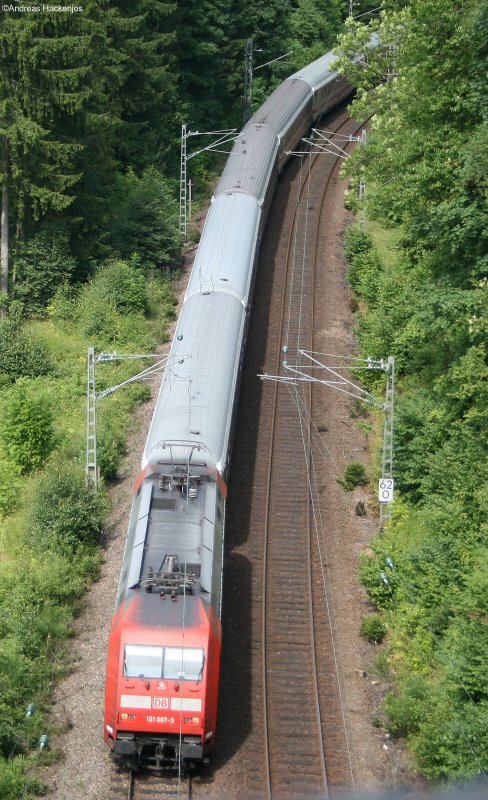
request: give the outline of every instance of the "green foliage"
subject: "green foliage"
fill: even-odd
[[[237,66],[237,58],[242,63],[244,42],[235,43],[231,40],[243,39],[243,34],[235,31],[235,24],[239,25],[249,9],[232,7],[226,0],[186,0],[185,4],[177,4],[175,24],[176,37],[175,48],[180,77],[179,83],[184,105],[191,113],[192,124],[199,130],[215,130],[221,128],[227,128],[229,124],[224,112],[229,107],[228,88],[228,77],[229,67],[234,72]],[[229,63],[229,51],[233,46],[237,51],[231,67]],[[212,121],[210,127],[199,127],[208,123]],[[237,19],[232,19],[235,12]],[[242,88],[242,73],[240,79]]]
[[[402,692],[399,696],[393,692],[386,697],[385,710],[389,718],[388,730],[398,736],[404,736],[410,733],[418,731],[424,710],[423,706],[428,702],[429,694],[429,689],[424,678],[418,675],[407,677],[402,686]]]
[[[0,796],[5,800],[18,800],[19,797],[25,800],[32,800],[44,793],[42,784],[37,780],[29,776],[26,768],[30,765],[21,757],[11,758],[7,759],[0,758]]]
[[[444,696],[428,703],[428,714],[424,714],[424,721],[418,725],[418,732],[411,736],[411,745],[421,769],[426,776],[434,780],[444,779],[458,780],[463,779],[478,778],[484,767],[486,754],[488,747],[487,727],[488,717],[488,703],[473,704],[468,701],[461,707],[454,710],[449,697]]]
[[[374,660],[374,668],[377,675],[382,678],[386,679],[390,679],[390,668],[387,651],[383,647],[380,651]]]
[[[105,480],[113,479],[116,475],[122,456],[125,452],[125,439],[122,427],[116,423],[119,421],[112,421],[112,416],[107,415],[107,418],[97,439],[97,458],[100,470],[101,477]]]
[[[369,614],[363,618],[361,625],[361,635],[363,636],[371,642],[377,643],[381,643],[385,636],[387,631],[386,627],[380,615],[376,614]]]
[[[355,291],[367,302],[370,309],[374,308],[377,302],[377,296],[381,278],[382,264],[378,254],[373,248],[367,252],[357,254],[351,262],[348,272],[348,277],[350,284]]]
[[[73,321],[75,319],[77,298],[77,293],[74,287],[68,284],[62,283],[57,288],[47,308],[47,315],[55,320]]]
[[[161,166],[170,162],[174,168],[179,168],[179,152],[177,138],[179,130],[181,103],[178,87],[182,70],[176,59],[176,41],[179,26],[176,18],[179,11],[178,4],[162,0],[156,3],[145,0],[118,0],[116,15],[112,6],[109,17],[111,41],[115,44],[118,60],[122,68],[118,75],[117,97],[123,126],[123,135],[117,143],[117,154],[124,165],[130,165],[139,171],[155,163]],[[185,31],[192,28],[195,23],[193,14],[189,11],[184,17],[183,26]]]
[[[344,478],[339,480],[340,483],[346,491],[351,491],[358,486],[368,484],[368,479],[364,465],[360,462],[352,462],[345,467]]]
[[[381,283],[381,274],[383,267],[381,260],[370,235],[364,230],[364,226],[356,224],[347,227],[345,240],[345,252],[348,263],[348,279],[351,286],[358,295],[366,301],[370,310],[376,306],[378,299],[378,290]]]
[[[101,266],[91,282],[83,287],[76,305],[75,314],[80,323],[84,335],[92,340],[98,341],[104,346],[115,343],[122,345],[131,342],[139,342],[139,347],[144,347],[144,340],[147,336],[147,328],[143,314],[147,304],[147,290],[145,278],[136,258],[132,258],[130,262],[116,260],[108,262]]]
[[[43,475],[35,490],[29,515],[29,536],[32,546],[39,549],[52,549],[69,554],[99,545],[101,537],[102,519],[107,507],[103,493],[97,494],[92,484],[88,485],[82,469],[70,464],[57,464],[50,471]]]
[[[144,313],[147,301],[145,279],[140,267],[138,259],[133,257],[129,263],[119,260],[109,261],[99,270],[93,283],[94,289],[98,299],[122,313]]]
[[[388,586],[382,579],[381,574],[383,570],[383,566],[382,559],[370,553],[362,554],[360,561],[360,577],[363,584],[366,588],[369,596],[374,604],[381,609],[386,609],[391,605],[394,591],[394,583],[392,586],[391,576],[387,576],[389,581]]]
[[[20,490],[19,469],[17,465],[5,458],[0,458],[0,520],[8,515],[13,511],[18,500]]]
[[[42,342],[26,330],[19,317],[10,316],[0,320],[0,383],[12,382],[21,377],[35,377],[48,374],[52,369],[49,354]]]
[[[12,757],[22,751],[21,741],[17,729],[13,723],[10,711],[7,707],[0,705],[0,755],[4,758]]]
[[[15,281],[12,292],[13,297],[23,302],[28,310],[32,312],[42,311],[55,292],[59,284],[69,281],[76,267],[76,262],[70,252],[68,237],[66,231],[60,227],[46,226],[36,234],[17,246],[13,263],[13,269],[15,276]]]
[[[345,231],[344,250],[347,261],[351,264],[357,256],[368,253],[374,246],[373,240],[371,236],[365,229],[364,225],[356,223],[348,226]]]
[[[114,217],[111,228],[111,242],[114,249],[121,258],[129,259],[136,253],[145,268],[158,267],[170,267],[176,264],[180,258],[181,248],[178,224],[178,211],[173,187],[155,168],[148,168],[140,179],[131,171],[119,180],[118,195],[114,210]]]
[[[292,10],[290,22],[293,50],[293,60],[299,66],[317,59],[333,46],[336,33],[340,25],[342,8],[340,0],[334,0],[326,4],[312,0],[298,0],[296,7]]]
[[[32,392],[32,387],[24,381],[19,381],[15,387],[11,390],[5,404],[3,418],[0,429],[0,436],[8,456],[22,474],[28,473],[41,467],[54,446],[53,415],[48,404],[42,396]]]

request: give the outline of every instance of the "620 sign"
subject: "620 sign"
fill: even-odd
[[[380,478],[379,481],[379,495],[378,495],[380,503],[389,503],[393,502],[394,486],[394,480],[391,478]]]

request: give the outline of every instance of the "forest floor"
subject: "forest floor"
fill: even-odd
[[[344,695],[344,709],[355,788],[358,798],[366,792],[389,796],[391,790],[419,790],[425,787],[414,772],[402,741],[393,741],[383,726],[381,702],[389,686],[376,665],[379,648],[366,642],[359,634],[360,619],[371,609],[358,579],[359,554],[366,549],[378,525],[371,496],[363,486],[348,494],[337,484],[336,477],[351,460],[368,461],[367,441],[350,412],[350,403],[343,401],[323,406],[320,412],[326,447],[334,468],[323,469],[320,485],[332,518],[328,555],[329,583],[331,589],[337,635],[337,657]],[[104,562],[100,579],[86,596],[83,611],[76,622],[71,657],[71,672],[55,689],[51,719],[57,730],[51,739],[51,746],[62,753],[60,760],[47,768],[42,776],[48,787],[48,797],[54,800],[104,800],[109,797],[110,778],[113,767],[103,740],[103,713],[106,647],[125,541],[133,487],[140,468],[140,460],[156,397],[153,391],[153,399],[135,412],[127,452],[116,483],[109,490],[112,511],[105,532]],[[325,266],[331,303],[323,332],[324,348],[332,345],[345,347],[345,352],[354,352],[354,321],[346,279],[343,249],[343,230],[350,219],[342,204],[344,185],[337,181],[337,203],[332,226],[324,243],[327,253]],[[241,746],[215,761],[208,774],[195,783],[195,796],[204,796],[212,800],[249,800],[245,789],[249,758],[244,740]],[[236,686],[230,687],[222,680],[221,713],[228,713],[236,703]],[[177,291],[182,298],[196,248],[187,253],[185,270]],[[359,501],[365,504],[367,517],[357,516],[354,509]]]

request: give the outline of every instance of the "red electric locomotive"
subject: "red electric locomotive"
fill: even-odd
[[[132,769],[141,765],[154,770],[191,768],[206,761],[213,744],[216,728],[221,637],[219,610],[221,575],[222,525],[219,521],[224,499],[213,474],[203,465],[174,465],[169,469],[148,467],[136,491],[114,617],[110,633],[107,669],[104,735],[115,757]],[[214,545],[217,545],[217,571],[211,568]],[[210,558],[202,558],[202,547],[206,549]]]

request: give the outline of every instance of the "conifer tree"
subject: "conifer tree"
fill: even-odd
[[[177,55],[182,97],[188,108],[187,117],[194,126],[211,125],[213,129],[220,127],[229,127],[226,111],[228,104],[227,62],[226,55],[229,42],[234,36],[230,0],[178,0],[177,21]]]
[[[118,147],[118,153],[124,165],[131,167],[140,173],[148,166],[163,168],[164,162],[173,150],[179,155],[179,149],[174,147],[176,139],[179,145],[179,132],[176,120],[179,105],[175,53],[176,27],[176,3],[166,0],[117,0],[118,16],[111,21],[111,33],[114,44],[121,57],[123,79],[118,93],[121,105],[121,115],[124,122],[124,136]]]
[[[107,33],[107,20],[112,13],[107,8],[107,0],[87,0],[82,13],[71,14],[59,12],[29,13],[4,12],[0,32],[1,67],[0,72],[0,179],[2,186],[2,251],[1,290],[5,294],[8,290],[9,252],[9,228],[20,238],[35,221],[50,211],[63,211],[74,201],[74,188],[81,176],[76,157],[86,144],[79,131],[92,136],[102,123],[106,128],[112,117],[111,103],[107,101],[107,89],[113,94],[117,84],[117,56],[111,48]]]

